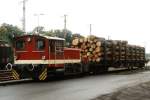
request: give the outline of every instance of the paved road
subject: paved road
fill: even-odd
[[[97,97],[98,95],[108,93],[113,91],[124,86],[127,86],[137,84],[143,82],[150,81],[150,71],[146,71],[148,72],[141,72],[133,74],[127,75],[120,74],[114,75],[116,74],[109,75],[111,74],[107,75],[89,76],[80,78],[65,80],[53,81],[47,82],[19,84],[15,85],[0,86],[0,100],[88,100]]]

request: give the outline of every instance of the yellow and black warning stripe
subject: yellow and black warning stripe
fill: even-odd
[[[15,80],[19,80],[20,78],[19,74],[15,71],[17,70],[12,69],[12,75],[14,79]]]
[[[39,80],[45,80],[47,77],[47,68],[45,68],[41,74],[39,76]]]

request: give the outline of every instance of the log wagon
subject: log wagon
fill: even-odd
[[[72,47],[75,48],[80,48],[81,50],[81,54],[82,62],[86,63],[87,68],[89,69],[88,72],[91,72],[96,74],[99,73],[108,71],[109,68],[112,67],[116,69],[119,68],[126,68],[131,69],[134,67],[136,67],[141,68],[145,66],[145,48],[140,46],[132,45],[128,44],[128,42],[127,41],[117,40],[106,40],[103,38],[98,37],[91,35],[86,38],[81,38],[75,37],[72,42]]]

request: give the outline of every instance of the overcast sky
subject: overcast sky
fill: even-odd
[[[112,39],[116,39],[127,40],[130,42],[128,43],[144,46],[146,46],[146,51],[150,53],[150,36],[149,38],[150,30],[150,0],[27,0],[26,5],[26,15],[27,20],[26,25],[26,30],[29,31],[33,30],[33,28],[37,26],[37,17],[33,15],[36,13],[38,14],[41,13],[46,14],[41,16],[40,17],[40,25],[45,27],[46,30],[55,29],[63,29],[64,22],[63,15],[67,13],[67,29],[71,30],[74,33],[80,33],[85,36],[89,35],[89,24],[92,24],[92,34],[97,36],[102,37],[108,38],[108,36]],[[22,5],[21,0],[0,0],[0,24],[5,23],[16,25],[20,28],[22,28]]]

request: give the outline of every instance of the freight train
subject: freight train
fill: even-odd
[[[103,39],[101,42],[101,49],[103,52],[101,55],[101,60],[100,58],[98,62],[94,62],[82,56],[83,49],[78,47],[73,47],[69,48],[65,47],[64,46],[65,39],[56,37],[51,37],[43,35],[37,34],[39,35],[25,35],[17,37],[14,37],[15,41],[13,44],[14,59],[13,63],[9,63],[8,59],[6,59],[10,57],[4,56],[0,57],[1,61],[3,59],[0,63],[4,63],[6,66],[5,68],[8,70],[15,70],[18,75],[19,78],[32,78],[36,80],[44,80],[48,78],[50,76],[55,76],[59,75],[60,76],[73,74],[77,74],[92,73],[96,74],[107,71],[109,67],[113,67],[118,68],[122,67],[129,68],[130,66],[134,66],[139,67],[141,68],[145,66],[145,48],[137,46],[131,46],[126,44],[128,43],[120,42],[111,42],[114,40],[107,40]],[[121,47],[123,46],[119,43],[124,43],[123,49]],[[122,49],[123,51],[124,49],[124,54],[125,56],[122,55]],[[5,54],[9,55],[8,51]],[[8,50],[4,50],[2,52],[7,51]],[[114,45],[109,45],[112,43]],[[1,52],[0,53],[4,54]],[[119,54],[114,54],[117,53]]]

